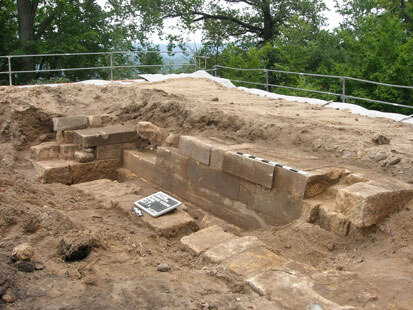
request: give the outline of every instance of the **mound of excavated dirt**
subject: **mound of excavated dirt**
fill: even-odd
[[[30,180],[30,166],[26,159],[29,146],[53,138],[51,118],[59,115],[110,114],[116,123],[135,123],[139,121],[149,121],[174,133],[194,134],[230,142],[252,142],[265,154],[297,163],[321,159],[334,167],[349,167],[354,172],[361,171],[373,179],[379,172],[391,175],[405,181],[413,182],[413,126],[388,120],[362,117],[346,112],[299,103],[268,99],[225,88],[209,80],[197,79],[181,79],[155,83],[140,83],[124,86],[114,84],[109,86],[65,85],[58,87],[0,87],[0,298],[0,309],[143,309],[278,309],[278,303],[260,296],[242,281],[225,271],[213,268],[182,247],[178,239],[160,237],[146,226],[131,220],[118,210],[73,187],[57,184],[44,185]],[[318,226],[298,220],[286,226],[245,232],[233,229],[237,235],[256,235],[275,253],[312,266],[321,271],[339,270],[345,278],[343,282],[331,284],[338,288],[336,300],[359,308],[394,309],[413,309],[413,300],[410,293],[413,289],[413,205],[389,217],[379,225],[353,232],[344,238],[322,229]],[[13,248],[21,244],[31,245],[34,253],[29,262],[11,260]],[[154,192],[157,188],[140,180],[127,179],[142,190],[143,196]],[[191,206],[191,215],[202,228],[205,212]],[[77,248],[81,254],[68,262],[61,257]],[[170,270],[163,272],[156,271],[160,264],[169,264]],[[388,138],[383,145],[375,137],[378,133]],[[369,292],[357,291],[361,282],[369,288]],[[209,221],[224,222],[207,215]]]

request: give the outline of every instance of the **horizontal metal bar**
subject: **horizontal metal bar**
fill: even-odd
[[[239,80],[235,80],[231,79],[230,81],[235,82],[249,84],[257,85],[266,86],[266,84],[265,83],[251,82]]]
[[[345,77],[333,75],[325,75],[321,74],[307,73],[296,72],[288,71],[278,70],[268,69],[268,72],[284,73],[289,74],[299,75],[306,76],[324,77],[331,78],[335,78],[340,79],[345,78]]]
[[[224,66],[216,65],[216,67],[228,69],[234,70],[245,71],[263,71],[263,72],[267,69],[254,69],[240,68],[236,68],[228,67]]]
[[[33,70],[15,71],[11,71],[11,73],[33,73],[52,72],[61,72],[70,71],[89,70],[106,69],[110,69],[110,67],[106,66],[104,67],[98,67],[80,68],[76,68],[58,69],[51,69],[37,70]]]
[[[150,67],[160,67],[177,66],[196,66],[193,64],[169,64],[165,65],[165,64],[163,65],[131,65],[117,66],[113,66],[113,68],[136,68],[143,67],[141,68]]]
[[[345,77],[345,79],[362,82],[378,85],[392,87],[408,89],[413,89],[413,86],[407,86],[391,84],[385,83],[377,82],[366,80],[355,78],[349,77]]]
[[[346,98],[348,98],[353,99],[366,101],[371,102],[379,103],[383,104],[388,105],[413,109],[413,106],[411,106],[400,104],[387,102],[379,100],[370,99],[353,96],[351,96],[347,95]]]
[[[34,54],[26,55],[16,55],[0,56],[0,58],[9,58],[7,57],[14,58],[36,57],[57,56],[71,56],[92,55],[99,55],[120,54],[135,54],[139,53],[146,54],[150,53],[169,54],[182,54],[186,53],[191,55],[195,55],[197,53],[192,52],[176,51],[171,52],[165,51],[115,51],[113,52],[96,52],[74,53],[67,53],[45,54],[38,54],[32,55]]]
[[[329,92],[321,91],[306,89],[292,87],[280,85],[274,84],[267,84],[270,86],[281,88],[291,89],[294,90],[298,90],[310,92],[324,94],[328,95],[341,96],[341,94]]]

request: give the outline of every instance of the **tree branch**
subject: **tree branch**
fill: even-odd
[[[48,26],[52,21],[55,16],[55,14],[53,13],[45,19],[40,25],[39,29],[35,35],[36,39],[40,38],[43,34]]]

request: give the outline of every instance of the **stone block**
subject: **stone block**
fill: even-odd
[[[307,182],[304,195],[305,199],[311,198],[325,192],[327,188],[339,182],[342,176],[344,175],[345,171],[344,169],[322,169],[318,170],[309,172],[307,178]]]
[[[76,133],[76,132],[72,130],[68,130],[63,132],[62,133],[63,137],[63,141],[59,142],[59,143],[76,144],[77,144]]]
[[[231,175],[226,174],[218,170],[212,169],[208,166],[194,160],[190,160],[188,166],[188,173],[189,181],[193,183],[212,190],[228,197],[237,201],[239,197],[240,179]]]
[[[45,142],[36,146],[32,146],[30,149],[30,154],[32,159],[36,160],[40,160],[55,159],[59,158],[60,151],[59,144],[55,142]]]
[[[117,143],[119,144],[101,145],[97,146],[96,149],[96,159],[105,159],[122,158],[123,149],[124,150],[131,149],[135,149],[137,148],[136,143]]]
[[[303,199],[305,194],[306,188],[307,186],[308,176],[286,169],[279,167],[275,167],[275,172],[274,189],[279,191],[284,192],[291,196],[299,199]]]
[[[163,142],[166,138],[166,134],[167,134],[165,129],[157,126],[149,122],[138,122],[137,126],[136,127],[136,131],[139,137],[143,139],[148,140],[151,145],[162,145]]]
[[[156,164],[157,166],[172,172],[175,174],[180,176],[184,178],[188,178],[188,165],[189,157],[183,155],[179,153],[177,149],[169,147],[158,147],[156,155]]]
[[[134,126],[124,125],[115,125],[111,126],[96,128],[92,128],[77,130],[75,132],[76,139],[77,143],[84,147],[90,147],[104,145],[133,142],[137,142],[137,135]]]
[[[182,210],[178,207],[175,211],[165,214],[159,217],[155,218],[144,212],[144,216],[138,218],[141,221],[154,230],[157,235],[168,238],[180,236],[191,233],[198,230],[198,226],[194,220],[189,214]]]
[[[102,126],[102,120],[101,115],[92,115],[88,116],[88,126],[92,128],[98,127]]]
[[[117,176],[117,170],[121,165],[120,159],[108,159],[106,160],[97,160],[87,163],[80,163],[74,162],[70,166],[70,171],[72,175],[72,184],[78,183],[87,182],[100,179],[105,179],[116,180]]]
[[[234,273],[243,277],[246,277],[252,274],[264,271],[272,268],[276,266],[281,263],[285,262],[285,259],[281,256],[277,255],[264,247],[257,247],[245,251],[231,257],[222,263],[223,267]]]
[[[70,144],[62,143],[64,144],[60,144],[60,158],[68,160],[74,159],[74,156],[75,152],[79,150],[79,145],[77,144]]]
[[[204,257],[210,261],[214,263],[220,263],[234,255],[241,253],[246,250],[257,247],[261,247],[265,245],[256,237],[252,236],[247,236],[243,237],[236,237],[228,239],[213,247],[208,250],[204,253]]]
[[[180,136],[179,145],[179,149],[180,153],[202,163],[206,165],[210,165],[211,151],[211,145],[195,137],[189,136]]]
[[[383,187],[379,184],[372,182],[360,182],[344,188],[339,189],[336,196],[335,211],[339,212],[345,215],[352,223],[358,227],[367,227],[378,223],[391,213],[396,211],[406,203],[413,197],[413,191],[411,187],[398,187],[396,184],[393,188]]]
[[[273,165],[251,158],[232,152],[227,152],[224,156],[222,167],[224,172],[241,178],[248,181],[261,185],[269,189],[271,189],[273,185],[274,173],[275,169]]]
[[[222,148],[214,146],[211,147],[210,167],[213,169],[219,170],[222,171],[224,156],[226,152],[226,150]]]
[[[69,117],[65,117],[53,118],[53,130],[56,131],[62,131],[80,129],[87,128],[88,126],[88,117],[86,116],[67,116]]]
[[[95,159],[95,155],[96,154],[82,151],[75,151],[74,155],[74,159],[78,162],[81,163],[85,163],[93,161]]]
[[[70,164],[73,162],[62,160],[56,159],[54,160],[47,160],[43,161],[33,162],[33,165],[36,171],[38,180],[42,183],[47,183],[45,184],[54,183],[72,184],[72,177],[70,168]]]
[[[215,225],[210,227],[206,228],[187,236],[181,238],[180,240],[182,244],[197,254],[199,254],[228,239],[234,237],[234,235],[226,232],[220,227]]]
[[[123,167],[129,170],[133,173],[139,178],[143,178],[149,181],[153,181],[155,172],[155,167],[156,157],[154,153],[146,152],[142,152],[135,150],[123,150]]]

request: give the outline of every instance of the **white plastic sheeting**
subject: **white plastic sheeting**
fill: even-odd
[[[170,79],[189,78],[203,78],[212,80],[227,88],[236,88],[245,92],[274,99],[282,99],[292,101],[319,105],[323,105],[327,107],[342,110],[347,110],[354,114],[370,117],[374,117],[385,118],[403,122],[413,124],[413,117],[408,117],[405,115],[394,113],[389,113],[366,109],[360,106],[352,104],[339,102],[329,102],[324,100],[312,98],[301,97],[282,95],[262,90],[242,87],[236,87],[230,80],[213,76],[205,71],[201,70],[193,73],[170,74],[166,75],[158,74],[145,74],[139,75],[143,80],[114,81],[94,80],[90,80],[74,83],[77,84],[94,85],[103,86],[114,83],[125,85],[129,85],[133,83],[141,83],[145,81],[150,82],[157,82]],[[45,84],[41,85],[35,85],[19,86],[22,87],[31,87],[42,86],[57,87],[65,84]]]

